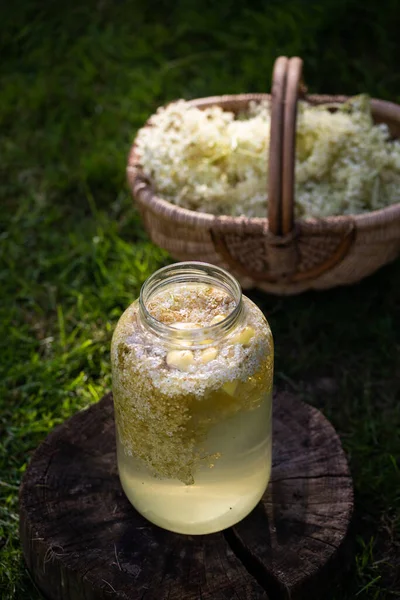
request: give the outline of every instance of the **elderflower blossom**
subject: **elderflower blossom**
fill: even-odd
[[[157,193],[169,201],[185,208],[206,213],[254,217],[266,217],[268,197],[268,157],[270,126],[269,103],[251,103],[247,112],[235,115],[216,106],[201,110],[182,100],[158,110],[151,120],[151,126],[140,130],[137,140],[143,171],[151,180]],[[299,104],[296,145],[296,216],[319,217],[343,214],[354,214],[377,209],[400,201],[400,141],[391,141],[387,125],[373,125],[368,96],[357,96],[331,112],[328,106],[310,106],[303,102]]]

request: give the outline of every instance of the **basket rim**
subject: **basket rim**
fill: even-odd
[[[151,182],[144,174],[137,149],[137,136],[142,129],[149,126],[154,112],[137,132],[130,148],[126,170],[130,187],[137,201],[161,216],[168,216],[181,223],[192,224],[199,226],[209,226],[217,220],[228,226],[243,226],[244,223],[264,229],[268,223],[268,217],[254,217],[221,215],[191,210],[175,204],[158,195],[154,190]],[[315,228],[320,223],[342,225],[352,220],[360,228],[369,227],[378,221],[381,226],[387,221],[391,221],[396,217],[400,217],[400,202],[379,209],[361,213],[320,217],[308,217],[295,219],[295,227]],[[214,105],[222,106],[232,103],[246,103],[252,100],[258,101],[271,98],[271,94],[265,93],[246,93],[242,94],[231,94],[216,96],[209,96],[187,100],[189,104],[205,108]],[[400,124],[400,105],[392,102],[371,97],[371,105],[373,110],[383,110]],[[321,94],[308,94],[304,101],[320,103],[329,102],[342,103],[352,96]],[[176,99],[159,107],[158,110],[178,102],[183,99]]]

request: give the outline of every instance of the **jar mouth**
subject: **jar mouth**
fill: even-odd
[[[167,338],[172,336],[178,342],[188,340],[200,341],[208,337],[215,339],[227,334],[234,326],[240,317],[243,309],[242,292],[239,282],[232,275],[222,268],[201,261],[186,261],[172,264],[158,270],[149,277],[142,286],[139,298],[139,310],[145,326],[161,336]],[[159,320],[150,313],[147,306],[153,296],[167,286],[186,283],[205,284],[222,289],[233,299],[235,306],[232,311],[217,323],[210,325],[188,329],[179,329],[172,324],[168,324]]]

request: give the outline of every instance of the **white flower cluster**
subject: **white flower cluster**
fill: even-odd
[[[143,171],[151,180],[157,193],[169,201],[186,208],[207,213],[256,217],[266,216],[267,203],[270,115],[268,103],[251,103],[246,114],[235,115],[218,107],[201,110],[184,101],[179,101],[159,110],[151,119],[151,126],[140,130],[137,140]],[[313,217],[358,213],[377,209],[400,201],[400,141],[391,141],[386,124],[373,125],[368,96],[357,96],[333,111],[326,105],[313,107],[305,103],[299,105],[296,146],[296,216]]]

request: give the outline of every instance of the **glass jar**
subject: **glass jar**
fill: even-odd
[[[188,534],[205,534],[225,529],[245,517],[258,503],[268,484],[271,468],[271,436],[273,357],[273,339],[268,323],[256,305],[243,295],[236,279],[222,269],[205,263],[187,262],[170,265],[157,271],[143,285],[140,296],[121,316],[113,335],[111,353],[119,476],[125,494],[136,509],[151,522],[171,531]]]

